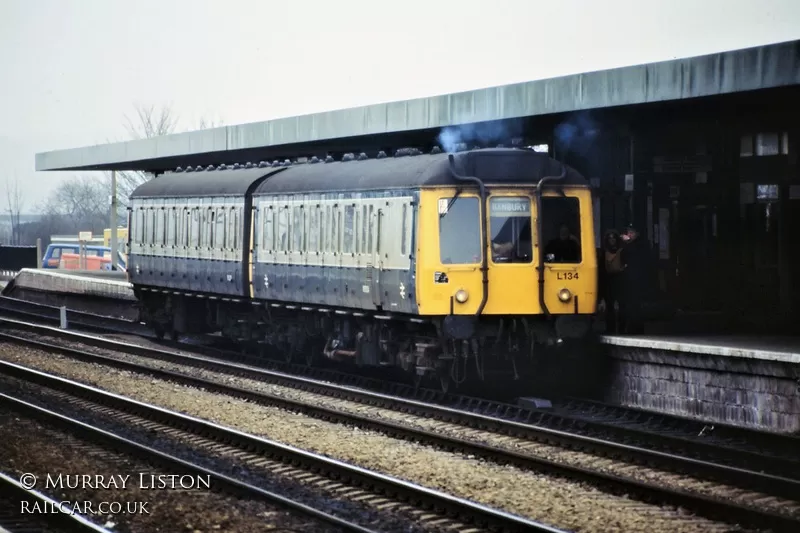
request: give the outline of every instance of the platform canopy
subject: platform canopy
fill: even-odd
[[[36,154],[36,171],[97,170],[139,170],[157,172],[181,166],[243,163],[292,153],[329,149],[335,144],[357,150],[359,139],[381,137],[471,123],[512,119],[590,109],[668,101],[780,87],[800,84],[800,40],[695,57],[605,70],[404,101],[400,101],[176,134],[153,138],[47,152]]]

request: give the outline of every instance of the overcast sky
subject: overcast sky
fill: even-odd
[[[34,173],[34,154],[40,152],[127,139],[124,123],[136,103],[159,106],[168,105],[180,116],[182,129],[191,128],[200,117],[217,118],[233,124],[484,87],[580,72],[722,51],[800,38],[800,0],[405,0],[399,1],[315,0],[0,0],[0,205],[5,211],[5,185],[16,176],[20,180],[28,210],[71,173]]]

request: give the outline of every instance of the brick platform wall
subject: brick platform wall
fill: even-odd
[[[607,345],[605,349],[610,357],[610,381],[605,393],[605,401],[626,406],[643,408],[676,415],[787,433],[800,434],[800,365],[782,362],[709,355],[693,354],[664,350]]]

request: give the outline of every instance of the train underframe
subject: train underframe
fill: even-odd
[[[550,383],[557,383],[556,375],[574,371],[575,364],[584,365],[590,352],[585,349],[591,341],[591,316],[565,315],[554,317],[530,316],[458,316],[436,317],[393,315],[281,303],[240,301],[205,295],[188,295],[136,289],[141,308],[141,319],[153,328],[159,338],[169,335],[175,340],[180,334],[220,333],[223,337],[246,347],[255,347],[266,356],[292,361],[301,361],[310,367],[324,359],[364,367],[393,367],[401,369],[417,384],[438,385],[443,391],[467,383],[484,383],[490,380],[510,379],[514,380],[538,378]]]

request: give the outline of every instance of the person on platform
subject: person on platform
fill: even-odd
[[[623,292],[620,304],[620,324],[625,334],[640,334],[644,332],[644,325],[642,304],[648,287],[648,281],[650,273],[650,251],[645,240],[641,239],[639,231],[630,225],[621,236],[623,243],[622,257],[623,267]]]
[[[610,333],[618,333],[617,307],[622,307],[621,301],[623,294],[623,279],[625,267],[623,260],[623,252],[619,233],[615,230],[608,230],[604,237],[601,259],[600,294],[605,310],[606,330]]]

